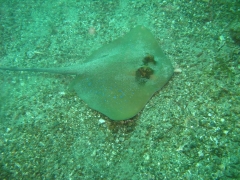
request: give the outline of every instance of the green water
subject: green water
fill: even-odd
[[[106,180],[117,179],[121,180],[202,179],[224,180],[229,179],[240,179],[240,70],[240,20],[239,1],[235,0],[228,1],[202,0],[183,1],[177,0],[160,1],[155,0],[147,1],[105,1],[57,0],[52,2],[32,0],[19,1],[15,0],[8,1],[0,0],[0,66],[9,67],[37,68],[58,67],[69,66],[84,62],[91,53],[102,46],[124,35],[139,24],[148,28],[153,34],[166,55],[174,65],[175,73],[171,80],[159,91],[152,97],[143,110],[130,120],[115,122],[98,112],[92,109],[73,92],[68,88],[74,77],[42,73],[0,71],[0,179],[102,179]]]

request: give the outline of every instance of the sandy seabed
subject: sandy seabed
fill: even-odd
[[[13,0],[0,3],[0,66],[23,67],[60,67],[83,63],[87,56],[103,45],[127,33],[132,28],[138,25],[143,25],[150,29],[166,54],[173,64],[176,72],[168,84],[153,96],[144,109],[135,117],[129,120],[117,122],[112,121],[100,113],[89,108],[75,93],[70,91],[68,87],[74,77],[41,73],[18,72],[0,71],[0,175],[1,179],[123,179],[142,180],[175,179],[211,179],[215,180],[240,179],[240,56],[240,3],[236,0],[197,0],[173,0],[163,1],[157,0],[145,1],[141,0],[131,1],[103,1],[57,0],[53,2],[32,0],[20,1]]]

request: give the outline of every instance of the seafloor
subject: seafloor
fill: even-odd
[[[98,0],[59,0],[49,1],[27,0],[0,0],[0,66],[23,67],[50,67],[67,66],[81,63],[96,49],[127,33],[130,29],[140,24],[145,26],[151,30],[165,53],[173,63],[176,72],[168,84],[153,96],[143,110],[134,118],[130,120],[115,122],[98,112],[89,108],[76,94],[68,89],[70,82],[74,77],[69,76],[39,73],[0,71],[0,179],[58,179],[151,180],[179,180],[183,179],[206,180],[217,180],[240,179],[240,18],[240,0],[234,0],[131,0],[102,1]]]

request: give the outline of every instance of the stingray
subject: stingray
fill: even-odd
[[[173,74],[173,67],[169,59],[165,56],[153,34],[146,28],[142,26],[137,26],[125,35],[117,39],[110,43],[103,46],[94,52],[88,57],[86,62],[81,64],[69,67],[51,68],[22,68],[0,67],[1,70],[20,71],[47,72],[65,74],[72,74],[76,76],[71,85],[71,88],[77,93],[80,98],[88,104],[88,106],[104,114],[113,120],[124,120],[132,118],[142,110],[154,93],[161,89],[169,80]]]

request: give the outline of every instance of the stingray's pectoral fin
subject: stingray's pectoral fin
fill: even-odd
[[[78,77],[77,75],[71,83],[70,82],[69,89],[71,91],[76,91],[75,87],[77,83],[78,84],[81,80],[82,82],[83,76],[82,75],[78,75]]]

